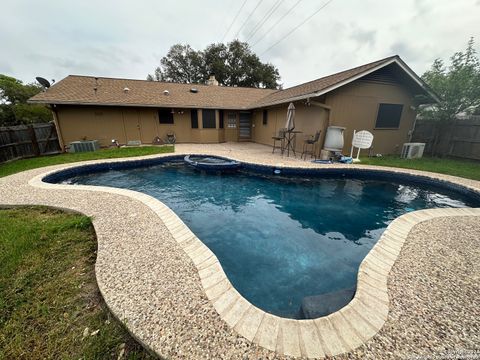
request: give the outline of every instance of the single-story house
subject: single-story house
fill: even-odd
[[[207,84],[189,84],[71,75],[56,83],[45,91],[31,98],[29,102],[47,104],[52,111],[62,148],[71,142],[84,139],[98,140],[102,146],[108,146],[114,138],[122,145],[130,141],[140,141],[144,144],[151,143],[157,136],[164,140],[168,132],[175,132],[177,143],[217,143],[229,141],[249,141],[272,145],[272,136],[285,126],[287,107],[292,101],[296,108],[296,130],[302,131],[301,135],[312,135],[318,130],[322,130],[321,145],[328,126],[333,125],[346,127],[344,152],[349,152],[353,130],[368,130],[374,134],[373,152],[386,154],[398,153],[403,143],[407,142],[414,125],[419,95],[428,103],[438,102],[438,98],[418,76],[397,55],[285,89],[278,90],[219,86],[213,76]],[[302,139],[297,139],[297,149],[302,148]]]

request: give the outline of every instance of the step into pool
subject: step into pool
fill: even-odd
[[[155,164],[125,165],[105,165],[103,169],[84,167],[55,177],[52,181],[73,184],[98,185],[130,189],[148,194],[168,205],[215,254],[232,284],[248,301],[267,312],[287,318],[314,318],[336,310],[349,302],[355,291],[358,267],[390,222],[404,213],[420,209],[444,207],[480,207],[480,201],[477,193],[462,191],[443,185],[425,181],[412,181],[404,177],[380,176],[372,172],[357,176],[344,171],[325,173],[321,171],[305,174],[282,171],[271,168],[246,167],[235,173],[206,173],[197,171],[186,165],[183,159],[159,160]]]

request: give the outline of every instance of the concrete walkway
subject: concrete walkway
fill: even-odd
[[[344,353],[339,357],[354,358],[387,358],[434,352],[447,348],[473,349],[479,342],[479,305],[474,294],[479,287],[479,270],[476,260],[479,254],[480,210],[429,210],[411,213],[394,221],[362,264],[356,298],[347,307],[328,317],[313,321],[286,320],[264,313],[247,302],[229,284],[216,258],[165,205],[147,195],[127,190],[102,187],[55,185],[40,182],[44,173],[74,166],[70,164],[28,171],[0,179],[0,203],[9,205],[20,204],[39,204],[74,209],[92,217],[98,240],[96,274],[100,290],[112,312],[124,322],[131,333],[141,342],[159,355],[176,359],[286,358],[293,356],[316,358]],[[271,153],[271,148],[256,144],[227,143],[211,145],[177,145],[176,153],[198,153],[225,156],[247,162],[296,167],[319,167],[324,166]],[[420,174],[458,183],[479,190],[480,182],[450,176],[387,168],[387,170]]]

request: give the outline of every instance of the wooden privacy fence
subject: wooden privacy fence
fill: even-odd
[[[0,127],[0,163],[10,160],[43,155],[53,154],[61,152],[54,123],[37,123],[39,124],[24,125],[5,127]]]
[[[439,139],[435,149],[436,155],[450,156],[462,158],[480,160],[480,116],[475,116],[471,115],[460,119],[456,119],[448,128],[439,135]],[[432,154],[435,131],[435,122],[431,120],[423,119],[417,121],[411,142],[426,142],[425,153]]]

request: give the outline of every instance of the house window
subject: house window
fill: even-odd
[[[236,113],[230,112],[229,114],[228,112],[227,123],[227,127],[230,128],[236,128],[237,121],[237,117]]]
[[[159,122],[161,124],[174,124],[174,120],[173,113],[170,109],[160,109],[158,110]]]
[[[223,110],[219,110],[219,128],[222,129],[224,128],[224,112]]]
[[[207,109],[203,109],[202,112],[203,129],[204,128],[215,129],[216,127],[215,110]]]
[[[380,103],[379,107],[375,127],[375,128],[380,129],[382,128],[393,129],[399,128],[400,121],[403,108],[403,104],[392,104]]]
[[[264,110],[263,111],[263,125],[267,125],[268,121],[268,110],[266,109]]]
[[[193,109],[190,111],[191,119],[191,128],[198,128],[198,111],[197,109]]]

